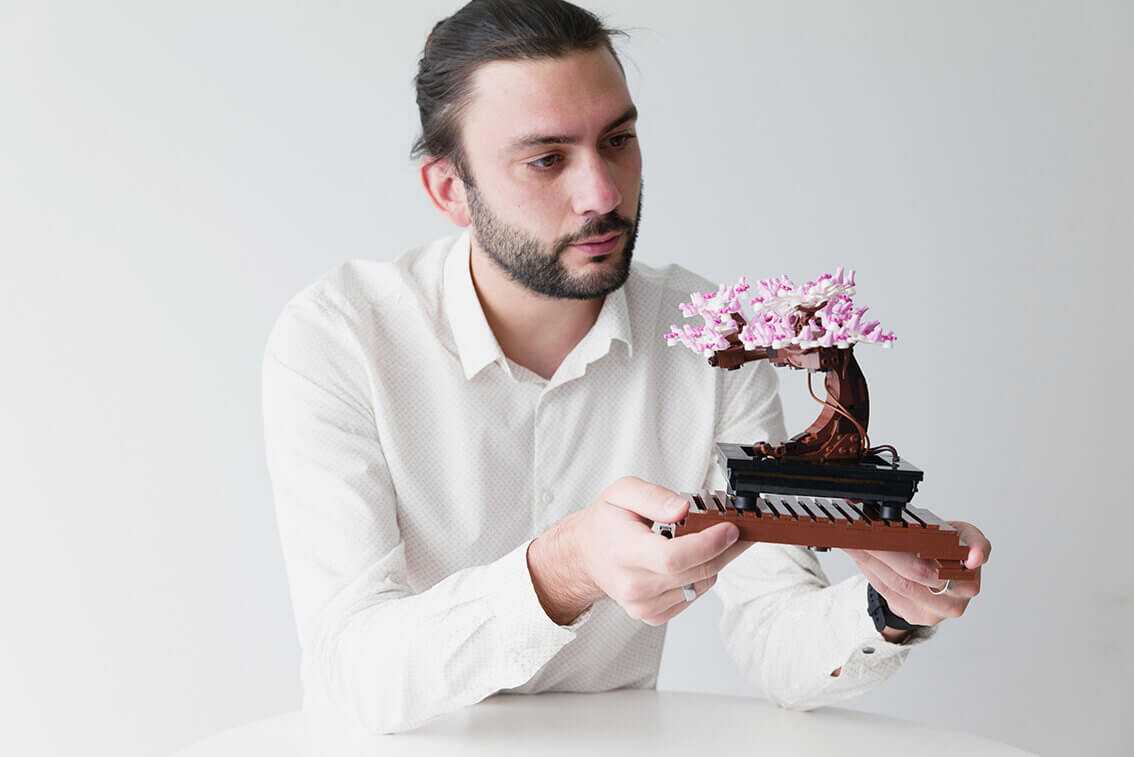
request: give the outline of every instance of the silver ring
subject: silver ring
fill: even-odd
[[[952,587],[952,580],[948,578],[945,585],[940,591],[929,590],[931,594],[936,595],[941,595],[947,593]]]
[[[697,593],[693,584],[687,584],[682,586],[683,597],[686,602],[691,602],[697,598]]]

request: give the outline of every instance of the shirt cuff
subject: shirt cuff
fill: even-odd
[[[834,632],[841,635],[836,648],[847,650],[840,677],[872,679],[888,677],[902,664],[909,653],[910,648],[927,640],[937,633],[937,626],[914,629],[900,642],[888,642],[875,627],[867,609],[866,576],[859,575],[850,578],[834,587],[840,595],[834,611],[838,620],[831,625]]]
[[[531,539],[488,566],[488,601],[501,630],[502,640],[507,647],[512,662],[532,675],[560,649],[575,638],[578,630],[592,615],[593,606],[582,613],[569,626],[560,626],[549,617],[540,603],[533,584],[527,562],[527,553]]]

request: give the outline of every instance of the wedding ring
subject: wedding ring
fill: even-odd
[[[697,598],[697,593],[693,584],[687,584],[681,587],[685,602],[691,602]]]
[[[947,593],[951,589],[952,585],[952,580],[948,578],[945,586],[941,590],[937,591],[930,589],[930,593],[934,595],[941,595]]]

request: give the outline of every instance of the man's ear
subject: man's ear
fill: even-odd
[[[447,158],[436,159],[426,156],[422,161],[420,168],[421,181],[432,202],[444,216],[459,227],[466,227],[471,223],[464,183],[460,178],[451,159]]]

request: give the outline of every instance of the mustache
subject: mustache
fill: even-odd
[[[571,245],[589,238],[614,232],[630,232],[633,228],[633,223],[613,211],[601,217],[594,217],[586,222],[578,233],[562,239],[556,247],[558,252],[562,252]]]

